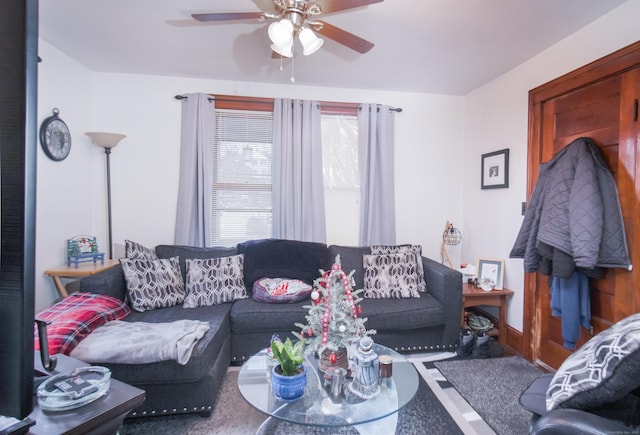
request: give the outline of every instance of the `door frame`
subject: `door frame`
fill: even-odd
[[[529,91],[528,149],[527,166],[527,198],[530,198],[538,178],[540,164],[547,160],[542,157],[543,107],[547,101],[579,89],[606,78],[617,75],[640,66],[640,41],[630,45],[544,84]],[[531,361],[538,360],[540,352],[541,310],[539,292],[539,281],[541,277],[539,273],[525,273],[524,286],[523,329],[524,356]],[[614,309],[616,321],[640,309],[640,302],[636,297],[635,306],[628,307],[617,303]],[[635,128],[626,130],[626,137],[620,136],[620,145],[633,146],[640,140],[636,121]],[[628,278],[629,282],[615,291],[634,293],[634,283],[640,282],[635,270]],[[640,196],[640,177],[636,176],[639,164],[634,170],[636,199]],[[630,246],[640,242],[640,235],[631,234]],[[621,114],[621,122],[628,122],[631,114]],[[640,211],[636,200],[635,209]],[[628,300],[632,300],[633,296],[628,294]]]

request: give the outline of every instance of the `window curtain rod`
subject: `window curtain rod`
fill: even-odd
[[[209,101],[213,101],[215,100],[220,101],[237,102],[252,103],[256,101],[248,99],[247,100],[235,99],[227,99],[220,97],[216,99],[213,98],[209,98]],[[320,103],[321,107],[326,108],[340,108],[345,107],[340,105],[335,105],[335,106],[330,103]],[[403,108],[390,107],[389,110],[394,111],[399,113],[403,111]],[[182,95],[175,95],[174,98],[178,100],[186,99],[189,97]]]
[[[399,108],[393,107],[389,107],[389,112],[394,111],[399,113],[403,111],[403,109],[398,107]],[[378,113],[380,109],[381,108],[377,108]],[[358,110],[361,110],[361,108],[358,108]]]
[[[188,97],[184,95],[175,95],[174,99],[179,100],[188,99]],[[211,97],[209,97],[208,100],[210,101],[214,101],[215,99]]]

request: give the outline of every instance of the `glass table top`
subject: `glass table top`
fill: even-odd
[[[379,394],[367,400],[360,399],[352,395],[335,401],[331,399],[329,388],[323,387],[324,381],[323,374],[317,370],[317,359],[311,355],[304,362],[307,373],[307,383],[303,396],[299,400],[289,403],[279,402],[273,393],[271,386],[270,366],[266,350],[259,352],[243,364],[238,375],[238,387],[245,400],[257,409],[273,417],[296,424],[324,426],[334,426],[355,425],[374,421],[388,416],[400,410],[411,401],[417,392],[419,381],[417,371],[404,356],[386,347],[376,344],[373,350],[379,355],[390,355],[393,360],[392,377],[382,382]],[[352,380],[348,377],[347,382]]]

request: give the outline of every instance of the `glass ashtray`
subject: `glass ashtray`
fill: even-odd
[[[43,382],[37,389],[37,397],[40,408],[47,411],[62,411],[77,408],[92,402],[106,394],[107,394],[110,385],[111,373],[108,368],[99,366],[89,366],[76,369],[70,372],[58,374]]]

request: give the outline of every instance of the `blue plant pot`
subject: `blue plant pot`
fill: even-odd
[[[276,369],[280,370],[280,365],[275,365],[272,370],[272,377],[271,381],[274,394],[279,401],[286,402],[292,402],[302,397],[307,381],[306,371],[302,365],[303,370],[301,373],[291,376],[284,376],[277,371]]]

